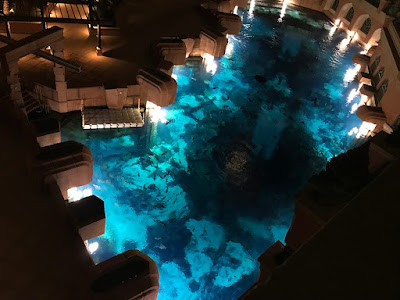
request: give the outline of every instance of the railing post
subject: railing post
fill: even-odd
[[[98,56],[102,55],[101,38],[101,28],[100,24],[97,24],[97,43],[96,52]]]
[[[8,38],[11,38],[11,35],[9,23],[6,19],[4,22],[5,23],[5,27],[6,33]]]
[[[40,8],[41,16],[42,20],[42,24],[43,30],[45,30],[47,26],[46,27],[46,22],[44,20],[44,10],[43,5],[46,4],[42,2]]]

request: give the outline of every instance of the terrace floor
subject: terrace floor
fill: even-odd
[[[116,36],[107,35],[106,30],[102,29],[102,42],[103,56],[97,56],[95,51],[97,40],[95,31],[90,35],[86,24],[69,24],[49,23],[47,27],[56,26],[64,28],[64,35],[65,43],[64,58],[81,66],[83,72],[77,73],[67,70],[66,77],[69,88],[96,86],[104,85],[109,88],[122,87],[136,82],[135,78],[138,70],[144,67],[153,67],[156,62],[151,56],[151,45],[164,36],[198,36],[201,26],[209,24],[212,20],[209,15],[203,12],[197,7],[190,4],[183,4],[176,0],[163,7],[149,9],[149,5],[157,6],[153,3],[148,3],[138,6],[132,2],[127,1],[117,14],[117,24],[120,29],[121,34]],[[29,55],[19,60],[21,83],[28,88],[32,88],[35,82],[51,87],[55,86],[52,67],[53,63],[33,55]],[[27,35],[12,34],[12,38],[21,39]]]

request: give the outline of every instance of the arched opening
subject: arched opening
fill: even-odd
[[[334,0],[333,5],[332,3],[331,9],[335,11],[337,10],[339,4],[339,0]]]
[[[336,17],[337,18],[343,18],[343,20],[345,16],[350,9],[351,7],[352,9],[352,3],[347,3],[343,4],[338,13]]]
[[[378,8],[380,4],[380,0],[367,0],[367,2],[368,2],[377,8]]]
[[[381,33],[382,29],[380,28],[379,28],[375,30],[370,39],[368,42],[369,45],[373,46],[377,45],[381,37]]]
[[[354,9],[352,6],[347,13],[345,17],[345,19],[349,22],[351,22],[354,16]]]
[[[386,92],[388,88],[388,80],[385,80],[379,88],[377,92],[375,94],[375,104],[378,105],[378,104],[381,100]]]
[[[327,0],[325,3],[324,10],[328,10],[333,9],[332,7],[334,2],[337,2],[334,0]],[[338,1],[339,3],[339,0]]]
[[[369,18],[367,18],[364,22],[360,29],[361,31],[367,35],[369,32],[371,28],[371,19]]]
[[[378,56],[373,63],[372,62],[371,69],[372,73],[374,73],[377,68],[378,67],[380,62],[381,56]]]
[[[368,14],[365,14],[358,16],[354,23],[353,24],[352,28],[348,28],[351,30],[356,31],[360,30],[360,29],[367,19],[369,19],[369,15]],[[364,36],[365,33],[361,31],[362,35]]]

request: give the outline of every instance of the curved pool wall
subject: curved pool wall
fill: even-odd
[[[362,49],[352,43],[342,51],[337,46],[347,36],[339,31],[329,37],[332,25],[319,14],[288,8],[282,22],[277,22],[281,9],[267,5],[249,9],[238,12],[243,18],[242,34],[230,37],[226,55],[206,65],[193,61],[173,69],[179,86],[175,103],[164,109],[167,123],[153,123],[148,120],[143,128],[120,130],[82,131],[79,114],[73,114],[62,123],[62,140],[76,140],[90,147],[94,162],[94,173],[92,183],[77,190],[86,192],[91,191],[105,201],[106,221],[106,234],[88,242],[97,242],[100,246],[92,256],[96,263],[129,249],[139,249],[156,261],[160,272],[160,286],[159,299],[235,299],[245,292],[256,280],[259,269],[257,257],[278,239],[283,242],[293,215],[292,197],[307,181],[311,175],[319,172],[330,158],[348,149],[353,138],[347,134],[354,127],[358,127],[361,122],[355,115],[350,113],[352,103],[346,103],[347,96],[358,84],[343,81],[346,71],[354,67],[350,57]]]

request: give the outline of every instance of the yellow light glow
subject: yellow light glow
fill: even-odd
[[[164,110],[159,106],[149,101],[147,101],[146,108],[148,112],[150,119],[152,123],[159,123],[157,122],[166,123],[168,120],[164,117],[166,117],[166,111]]]
[[[334,24],[337,26],[340,24],[340,19],[336,19]]]
[[[171,77],[176,80],[177,80],[177,75],[176,74],[172,74]]]
[[[234,14],[237,14],[238,12],[238,6],[235,6],[235,7],[233,11]]]

